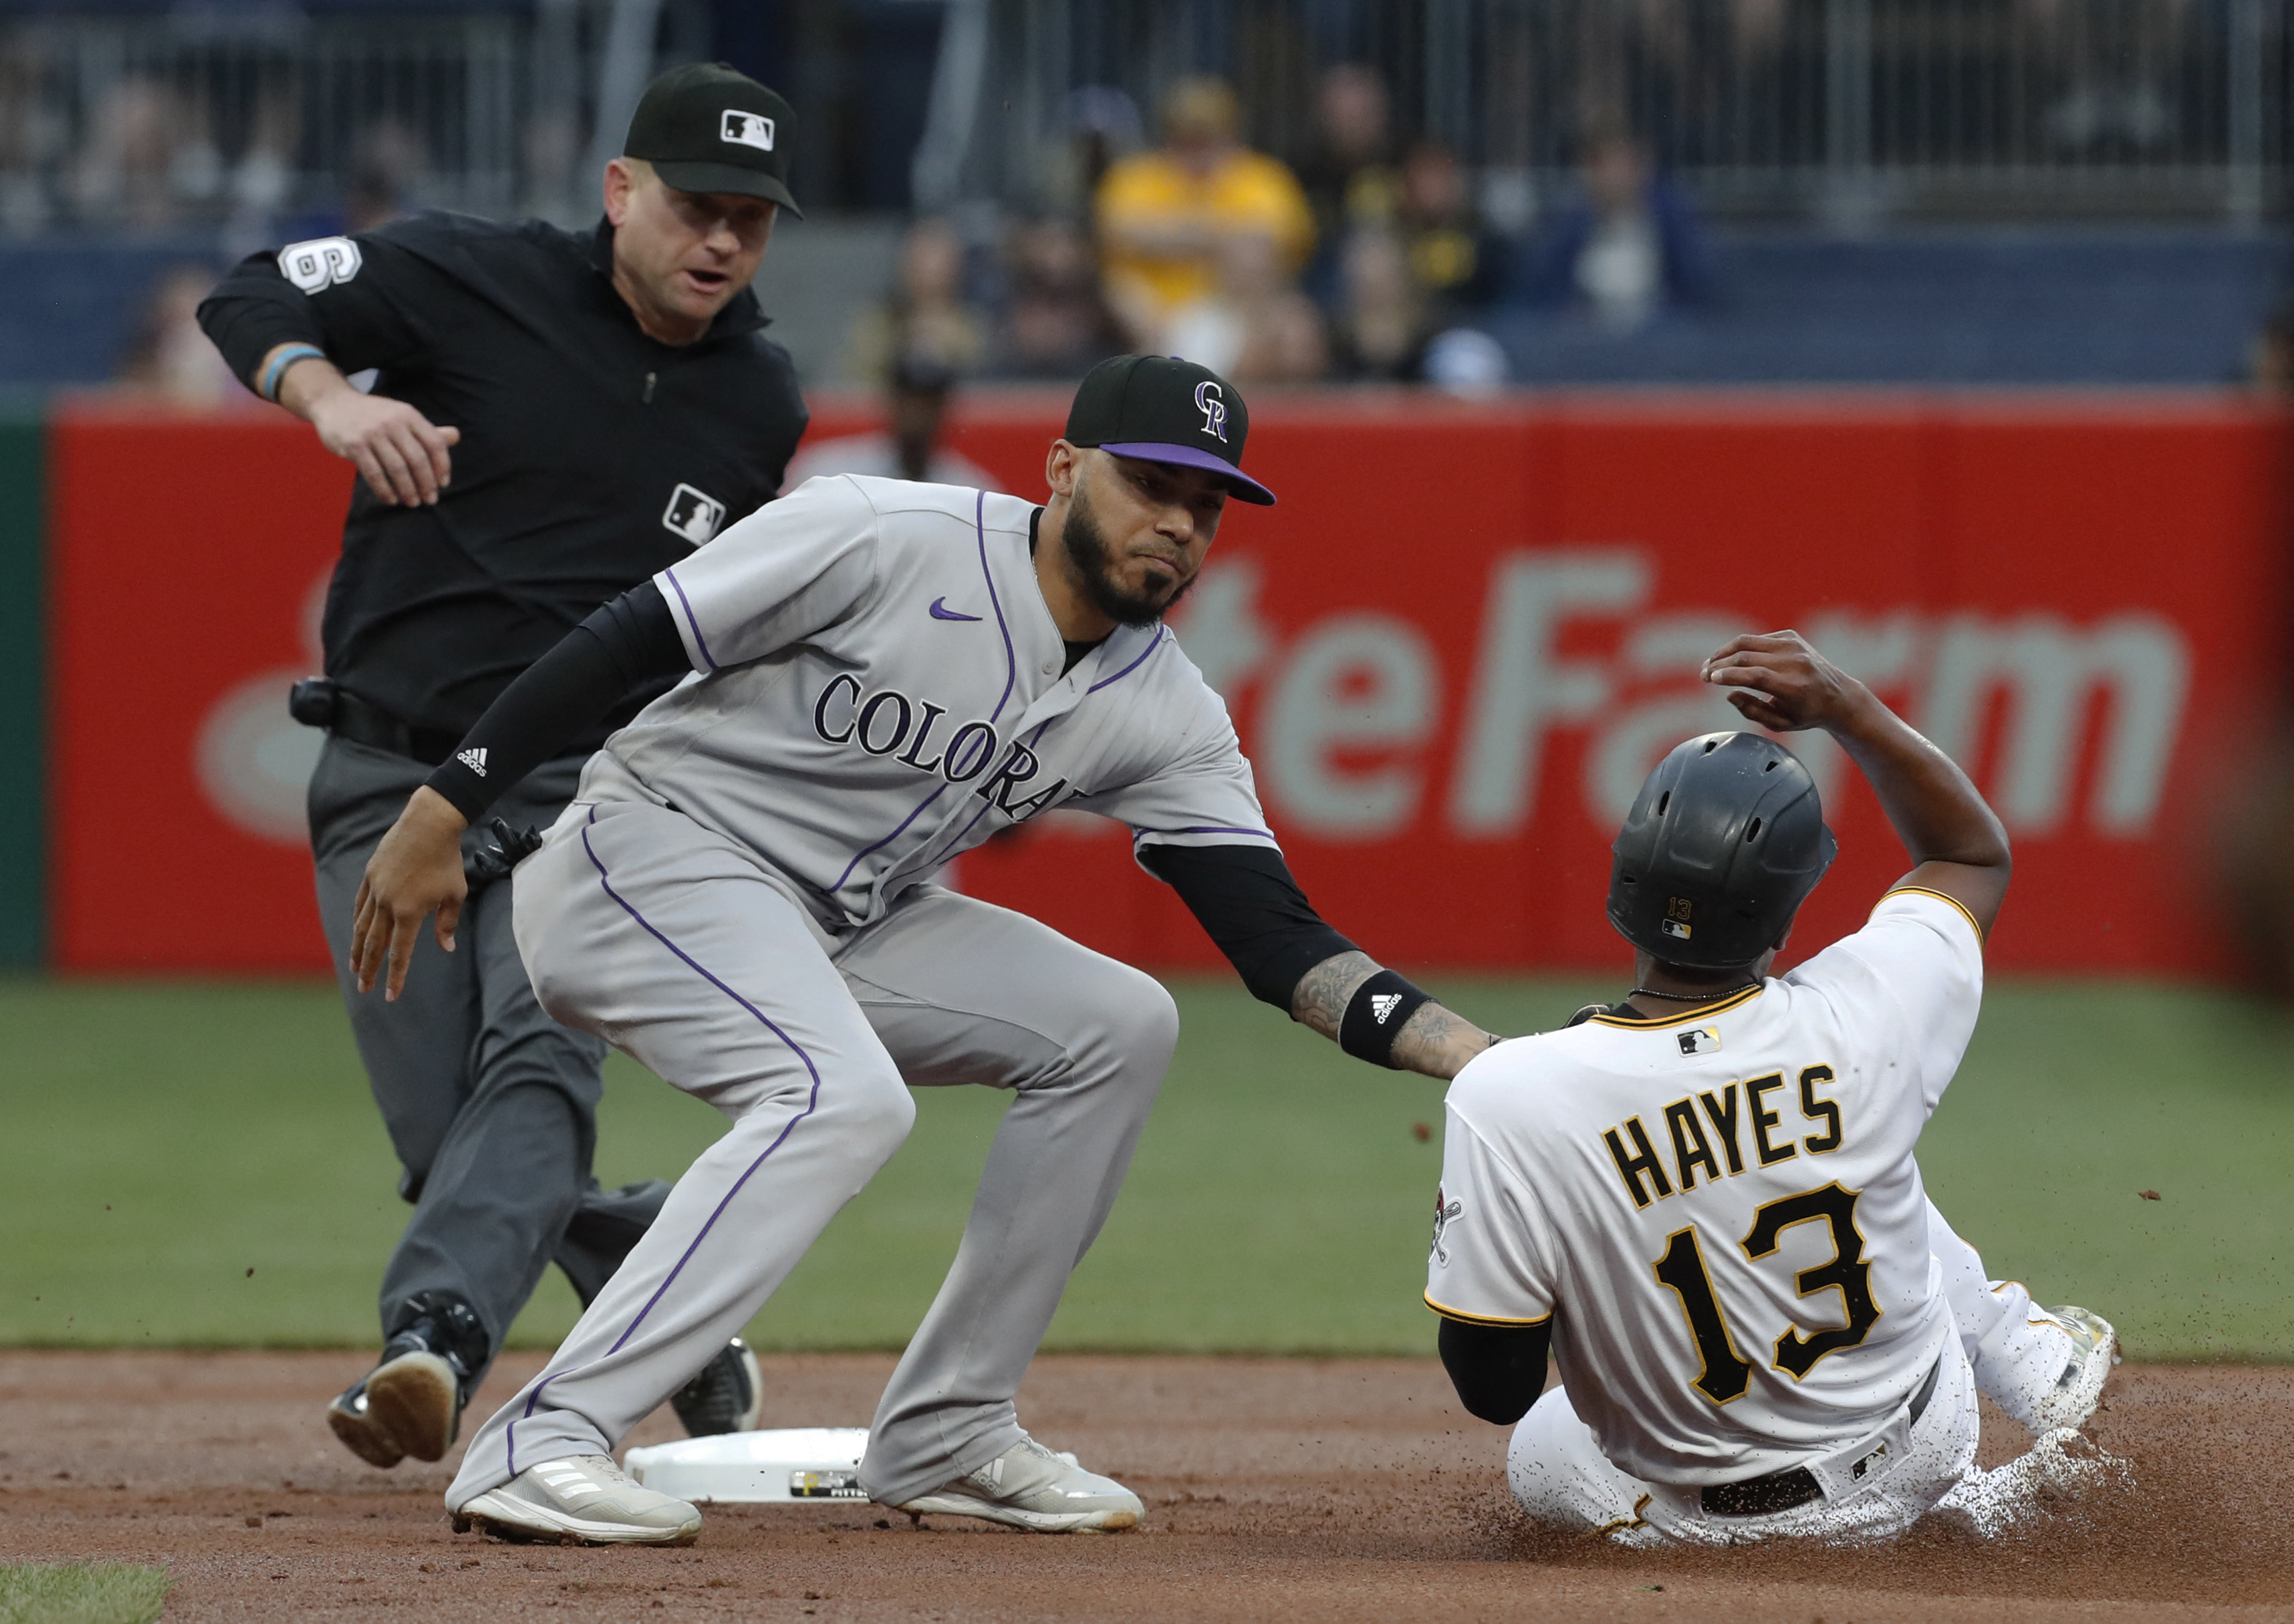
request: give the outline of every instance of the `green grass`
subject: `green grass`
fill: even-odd
[[[0,979],[0,1344],[366,1345],[373,1340],[373,1281],[406,1211],[394,1193],[396,1173],[330,988],[304,985],[65,983]],[[2294,1359],[2294,1092],[2286,1076],[2294,1024],[2224,995],[2137,984],[1997,985],[1968,1061],[1924,1140],[1922,1162],[1936,1200],[1997,1273],[2029,1280],[2044,1301],[2085,1302],[2114,1318],[2137,1356]],[[1182,985],[1184,1037],[1114,1218],[1078,1274],[1049,1340],[1056,1348],[1423,1352],[1432,1339],[1419,1295],[1439,1149],[1440,1085],[1362,1067],[1224,984]],[[909,1144],[831,1229],[751,1332],[767,1348],[897,1348],[920,1317],[950,1258],[1004,1096],[959,1088],[925,1092]],[[598,1173],[608,1181],[679,1171],[720,1129],[715,1114],[616,1059],[602,1116]],[[1441,990],[1460,1007],[1502,1030],[1550,1027],[1600,988],[1576,982],[1445,980]],[[554,1272],[518,1324],[516,1341],[546,1345],[570,1326],[575,1304]]]
[[[159,1618],[172,1582],[162,1568],[116,1563],[85,1564],[0,1563],[0,1624],[147,1624]]]

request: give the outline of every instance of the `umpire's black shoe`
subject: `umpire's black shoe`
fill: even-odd
[[[404,1451],[397,1445],[395,1436],[376,1421],[368,1401],[364,1377],[331,1401],[327,1409],[328,1424],[337,1437],[351,1450],[370,1464],[383,1468],[394,1467],[404,1458]]]
[[[690,1436],[699,1436],[756,1430],[761,1413],[761,1373],[753,1354],[742,1339],[735,1337],[695,1377],[672,1395],[671,1404]]]
[[[424,1461],[439,1461],[454,1442],[476,1372],[485,1364],[489,1341],[474,1311],[464,1301],[443,1293],[419,1293],[407,1303],[416,1318],[390,1337],[376,1368],[328,1406],[329,1426],[348,1448],[372,1465],[389,1468],[409,1455]]]

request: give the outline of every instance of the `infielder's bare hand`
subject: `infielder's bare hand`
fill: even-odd
[[[1851,723],[1872,698],[1864,685],[1838,670],[1794,630],[1737,637],[1706,661],[1700,673],[1704,681],[1729,689],[1727,699],[1746,719],[1777,732],[1835,727]]]
[[[289,363],[277,383],[278,402],[311,423],[328,451],[355,464],[374,496],[387,505],[433,505],[451,479],[451,448],[460,442],[460,429],[432,425],[419,410],[402,401],[360,393],[326,358],[310,355]]]
[[[454,951],[454,933],[468,890],[459,839],[468,825],[459,810],[426,785],[417,790],[368,863],[355,902],[350,962],[360,992],[371,992],[378,973],[387,962],[386,1001],[395,1002],[403,990],[410,962],[425,919],[435,912],[435,937],[443,951]]]

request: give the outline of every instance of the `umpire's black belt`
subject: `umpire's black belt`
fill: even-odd
[[[437,729],[417,727],[340,686],[321,679],[296,685],[297,692],[290,697],[290,710],[298,720],[322,727],[337,736],[434,767],[451,758],[460,743],[460,735]]]
[[[1822,1498],[1822,1489],[1812,1473],[1803,1466],[1745,1481],[1702,1487],[1700,1497],[1703,1508],[1708,1514],[1739,1517],[1772,1514],[1793,1509]],[[1939,1382],[1941,1360],[1940,1356],[1910,1401],[1910,1420],[1914,1425],[1922,1418]]]

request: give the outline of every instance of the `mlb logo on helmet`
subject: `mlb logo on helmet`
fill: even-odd
[[[1666,936],[1686,940],[1692,937],[1692,928],[1689,922],[1693,915],[1693,902],[1688,898],[1675,897],[1669,899],[1668,916],[1661,922],[1661,929]]]
[[[721,114],[720,138],[725,142],[747,146],[766,151],[774,150],[776,130],[775,119],[764,115],[738,109],[725,109]]]

